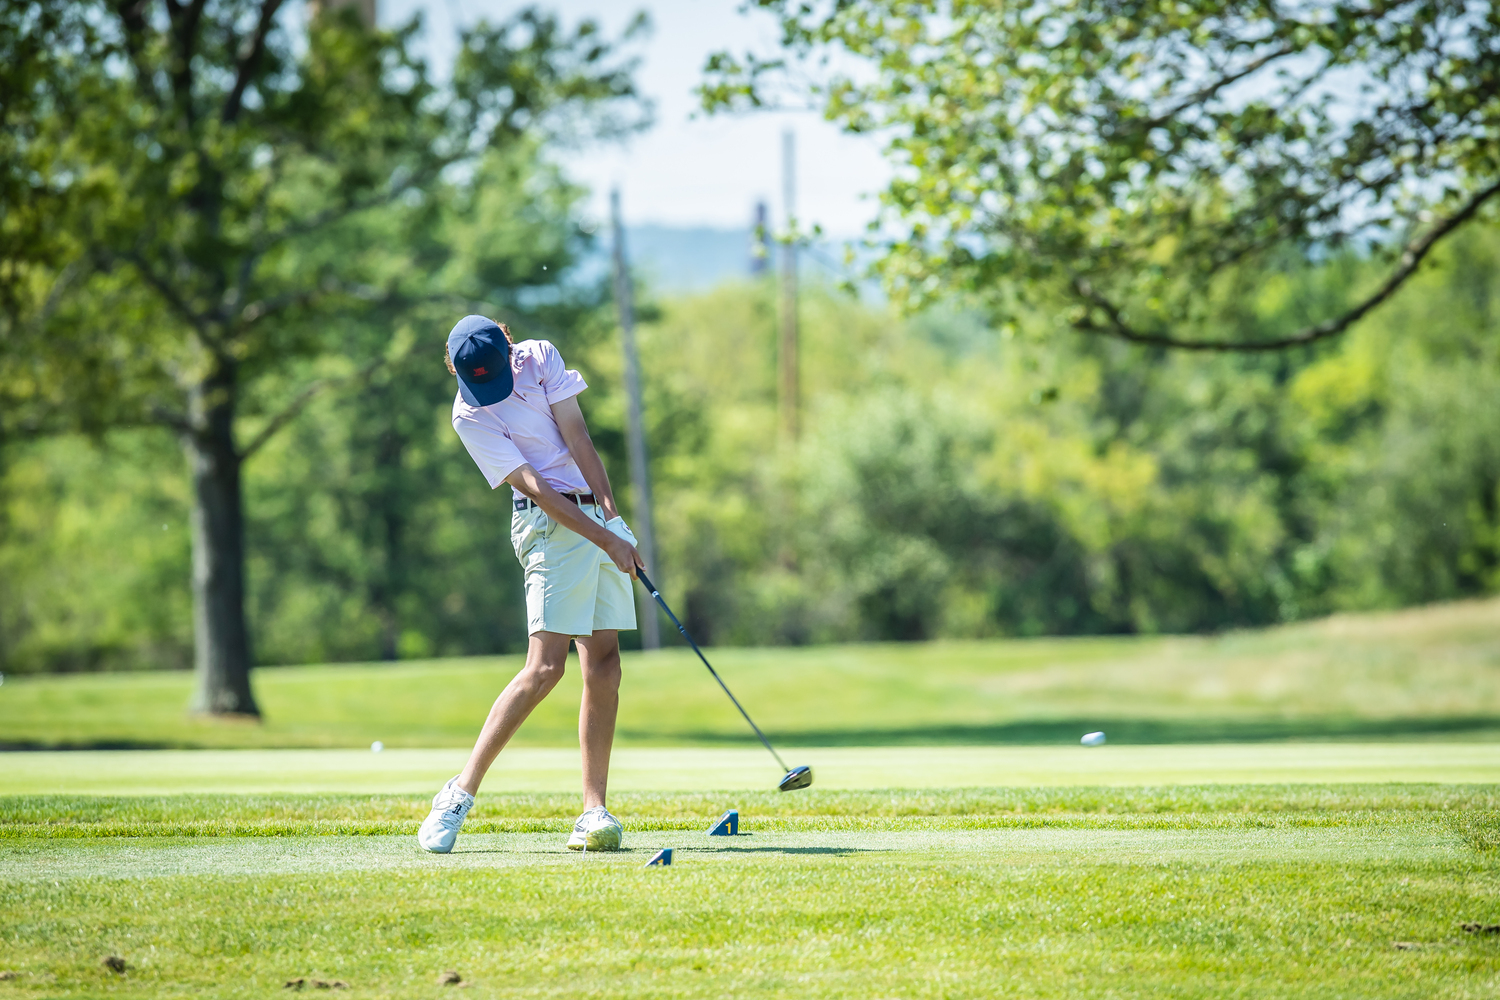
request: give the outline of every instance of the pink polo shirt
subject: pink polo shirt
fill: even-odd
[[[527,340],[513,345],[510,355],[514,384],[513,394],[498,403],[483,407],[472,407],[457,393],[452,414],[453,427],[492,488],[498,488],[512,472],[524,464],[530,464],[551,487],[563,493],[585,493],[591,491],[565,444],[549,405],[580,394],[588,386],[578,372],[567,369],[557,349],[547,340]],[[519,491],[513,491],[515,498],[521,498]]]

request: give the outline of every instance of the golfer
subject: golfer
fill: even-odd
[[[512,487],[511,543],[524,572],[529,641],[525,665],[495,700],[464,770],[442,786],[417,837],[428,852],[449,853],[489,767],[522,723],[562,678],[570,642],[577,644],[583,682],[579,724],[585,812],[577,819],[567,844],[570,849],[613,850],[621,847],[623,829],[606,807],[606,790],[621,674],[617,631],[637,628],[631,583],[640,560],[632,533],[618,513],[605,469],[593,444],[576,398],[588,386],[576,371],[568,370],[555,346],[544,340],[512,341],[508,328],[472,314],[457,322],[447,340],[446,361],[459,384],[451,418],[456,431],[493,490],[506,482]],[[486,549],[493,544],[489,532],[480,531],[473,543]]]

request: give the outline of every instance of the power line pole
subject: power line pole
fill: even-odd
[[[798,308],[796,227],[795,204],[795,134],[788,128],[783,134],[783,196],[786,225],[786,237],[781,256],[781,316],[779,350],[779,393],[783,437],[789,441],[796,441],[799,431]]]
[[[624,364],[623,369],[627,403],[627,452],[635,504],[633,529],[638,542],[638,549],[651,573],[656,574],[651,492],[642,412],[638,357],[635,338],[632,283],[626,253],[620,194],[617,187],[611,193],[614,275],[614,291],[619,317]],[[642,589],[637,594],[639,607],[638,618],[643,650],[660,649],[659,623],[651,597]]]
[[[769,266],[769,243],[770,225],[768,215],[768,207],[765,201],[759,200],[755,203],[751,237],[751,248],[749,274],[753,277],[759,277],[767,271]]]

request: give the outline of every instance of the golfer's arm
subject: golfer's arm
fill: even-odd
[[[583,513],[577,505],[565,499],[546,482],[528,463],[513,471],[505,481],[538,505],[548,517],[603,548],[615,536],[596,521]]]
[[[551,409],[560,431],[572,457],[597,500],[603,508],[607,520],[619,515],[607,474],[589,433],[576,396],[551,405]]]

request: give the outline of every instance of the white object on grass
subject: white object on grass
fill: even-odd
[[[447,782],[434,798],[431,812],[419,829],[418,840],[421,847],[429,852],[445,854],[451,852],[458,832],[474,802],[474,797],[457,785],[458,775]]]
[[[1081,739],[1081,744],[1085,746],[1098,746],[1104,744],[1106,740],[1105,732],[1100,731],[1085,734]]]
[[[383,742],[377,740],[372,743],[370,748],[372,752],[377,753],[383,751],[384,747]]]
[[[622,823],[602,806],[586,810],[576,821],[566,846],[571,850],[619,850],[622,844],[623,834]]]

